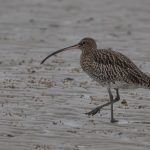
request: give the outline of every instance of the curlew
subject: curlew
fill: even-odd
[[[113,104],[118,101],[120,100],[119,89],[120,88],[139,87],[150,88],[150,77],[148,76],[144,73],[128,58],[124,55],[118,52],[114,51],[110,49],[97,49],[97,45],[94,39],[90,38],[83,38],[78,44],[61,49],[54,52],[46,57],[41,63],[42,64],[50,57],[58,53],[68,50],[75,49],[79,49],[81,50],[80,63],[81,67],[83,70],[85,72],[93,79],[99,83],[101,85],[107,88],[110,100],[110,101],[106,103],[95,108],[86,114],[89,115],[94,115],[99,112],[104,107],[110,105],[111,107],[111,120],[110,120],[112,123],[118,121],[114,119],[113,108]],[[114,99],[111,89],[114,89],[116,92],[116,96]]]

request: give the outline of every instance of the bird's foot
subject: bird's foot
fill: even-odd
[[[117,120],[113,118],[113,119],[110,120],[111,123],[114,123],[119,121]]]
[[[84,113],[89,116],[92,115],[92,116],[99,112],[100,114],[100,110],[101,108],[100,107],[96,107],[96,108],[90,111],[91,112]]]

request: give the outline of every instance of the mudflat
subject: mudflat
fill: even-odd
[[[114,124],[110,123],[110,107],[104,108],[101,113],[91,117],[86,116],[84,113],[89,111],[99,105],[106,103],[109,98],[107,94],[107,90],[89,78],[80,68],[80,50],[75,50],[57,55],[47,61],[44,65],[40,65],[41,60],[52,52],[61,48],[75,44],[80,41],[83,37],[91,37],[97,40],[98,48],[111,48],[124,54],[134,61],[138,67],[148,74],[150,74],[150,0],[112,0],[81,0],[17,0],[1,0],[0,9],[0,150],[98,150],[149,150],[150,144],[150,96],[149,89],[124,89],[120,90],[121,100],[114,105],[115,117],[119,122]]]

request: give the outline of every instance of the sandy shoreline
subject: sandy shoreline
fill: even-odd
[[[119,0],[112,1],[108,0],[103,1],[95,0],[91,1],[55,0],[48,1],[48,0],[39,1],[35,0],[16,0],[8,1],[2,0],[0,7],[0,90],[0,150],[70,150],[130,150],[148,150],[150,146],[150,97],[149,90],[143,89],[125,90],[121,90],[121,101],[115,104],[115,115],[119,122],[114,124],[110,124],[110,112],[109,107],[105,108],[101,113],[91,117],[86,116],[84,113],[103,103],[107,102],[108,98],[106,89],[101,87],[90,79],[81,69],[79,63],[80,51],[67,52],[54,57],[45,64],[40,66],[40,61],[51,52],[57,49],[77,43],[81,39],[87,35],[96,39],[100,48],[106,47],[110,47],[123,53],[129,57],[145,72],[150,73],[150,25],[150,1],[146,0],[142,1],[138,0],[127,1]],[[127,108],[121,104],[122,100],[126,100],[128,104]],[[67,78],[72,78],[68,82]]]

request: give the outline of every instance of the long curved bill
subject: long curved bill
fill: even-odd
[[[41,64],[43,64],[46,60],[52,56],[64,51],[72,49],[78,49],[79,48],[79,44],[75,44],[77,45],[70,46],[56,51],[47,56],[46,58],[41,61]]]

